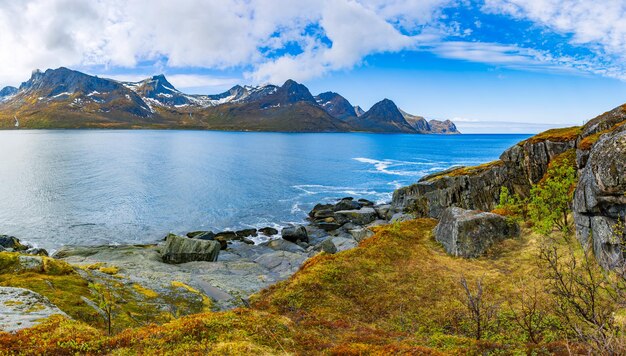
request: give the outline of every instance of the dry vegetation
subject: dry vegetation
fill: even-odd
[[[107,336],[103,324],[79,318],[77,322],[54,318],[34,328],[13,334],[0,334],[0,349],[12,353],[62,353],[85,352],[96,354],[162,353],[167,354],[285,354],[436,354],[440,353],[479,354],[486,352],[523,353],[530,352],[563,352],[573,344],[565,342],[570,336],[558,315],[546,290],[547,280],[538,258],[543,238],[526,229],[521,239],[505,241],[494,248],[483,258],[468,260],[448,256],[434,240],[431,232],[437,222],[431,219],[420,219],[379,228],[373,237],[364,241],[356,249],[333,255],[321,254],[309,260],[295,276],[256,295],[250,308],[225,312],[200,314],[179,318],[163,324],[117,330],[113,336]],[[472,290],[481,280],[483,304],[492,306],[490,315],[484,322],[481,340],[475,340],[475,325],[466,304],[466,295],[460,280],[465,279]],[[71,295],[89,294],[88,286],[72,280],[72,272],[65,270],[70,274],[58,275],[39,274],[34,277],[50,280]],[[524,316],[528,319],[528,298],[536,301],[533,312],[542,316],[542,325],[525,331]],[[23,282],[29,287],[51,297],[63,310],[76,310],[77,306],[72,306],[34,284]],[[138,289],[141,294],[154,298],[150,291]],[[562,243],[559,248],[569,248],[574,245]],[[2,276],[2,284],[7,286],[7,276]]]
[[[546,131],[532,137],[519,143],[518,145],[523,145],[527,143],[533,144],[545,141],[558,142],[566,142],[575,140],[579,136],[582,131],[582,127],[578,126],[573,127],[552,129]]]
[[[439,179],[443,177],[455,177],[468,175],[472,176],[477,175],[489,170],[494,167],[502,166],[505,164],[500,160],[490,162],[476,166],[462,167],[448,171],[443,172],[440,174],[435,174],[428,177],[426,181],[433,181]]]

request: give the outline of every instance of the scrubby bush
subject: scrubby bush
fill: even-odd
[[[568,216],[571,210],[571,206],[574,192],[577,180],[577,173],[575,168],[571,164],[567,158],[560,162],[551,166],[542,181],[531,189],[531,194],[528,208],[535,231],[545,235],[552,233],[556,229],[568,233],[571,231]]]

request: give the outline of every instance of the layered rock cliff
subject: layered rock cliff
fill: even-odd
[[[438,218],[445,209],[452,206],[467,209],[488,211],[493,209],[498,202],[500,191],[503,186],[523,197],[528,197],[532,185],[536,183],[543,177],[547,170],[549,162],[555,157],[574,147],[579,133],[579,127],[550,130],[519,143],[508,149],[501,155],[499,160],[474,167],[462,167],[456,168],[422,178],[418,183],[396,190],[393,195],[392,206],[395,211],[408,211],[420,217],[429,217]]]
[[[573,205],[574,217],[578,239],[584,245],[592,245],[596,258],[605,268],[612,268],[622,265],[624,261],[624,243],[626,239],[626,233],[624,221],[626,214],[626,113],[623,107],[619,107],[596,118],[585,125],[577,152],[577,162],[579,166],[579,182],[575,193]]]

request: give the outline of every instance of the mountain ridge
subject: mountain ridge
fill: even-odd
[[[416,116],[401,112],[392,100],[384,99],[364,113],[358,105],[353,105],[340,94],[328,91],[314,96],[307,87],[290,79],[282,85],[243,86],[237,85],[222,93],[210,95],[187,94],[176,89],[162,73],[137,82],[127,82],[93,76],[63,67],[56,69],[34,70],[30,79],[22,83],[18,88],[6,87],[0,91],[0,129],[15,128],[14,117],[19,117],[21,128],[149,128],[204,129],[238,131],[321,132],[365,132],[426,134],[431,133],[459,133],[454,125],[445,130],[431,130],[428,124],[416,128],[407,121]]]

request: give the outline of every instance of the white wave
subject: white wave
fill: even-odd
[[[415,162],[392,160],[379,160],[361,157],[353,158],[353,159],[359,162],[368,164],[373,165],[375,170],[371,172],[380,173],[391,175],[404,176],[418,176],[423,175],[422,171],[418,169],[413,168],[414,166],[418,166],[435,164],[435,162]],[[406,166],[411,166],[411,169],[398,169]]]
[[[297,214],[299,212],[303,212],[303,211],[299,206],[299,202],[298,204],[297,202],[293,204],[291,210],[291,214]]]
[[[323,185],[294,185],[293,188],[299,190],[303,192],[307,195],[330,194],[338,195],[339,194],[345,195],[356,196],[375,195],[380,194],[380,192],[366,188],[348,187],[329,186]],[[336,198],[342,198],[337,196]]]

